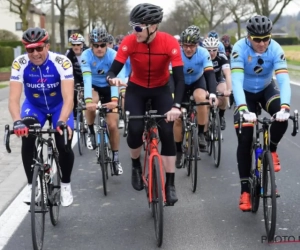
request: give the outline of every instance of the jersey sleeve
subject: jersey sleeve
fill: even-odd
[[[63,59],[63,60],[62,64],[58,64],[57,62],[56,67],[57,68],[59,75],[60,73],[60,79],[62,80],[66,80],[74,79],[73,74],[73,67],[71,61],[65,56],[61,55],[61,56]]]
[[[221,62],[222,70],[227,68],[231,68],[230,67],[229,61],[225,53],[220,53],[219,55],[221,59]]]
[[[235,101],[237,106],[246,105],[246,101],[245,94],[243,89],[244,75],[244,64],[243,51],[239,44],[235,44],[232,51],[231,56],[231,68],[232,84],[232,88]]]
[[[166,41],[168,47],[168,51],[170,58],[171,63],[173,68],[179,66],[183,66],[183,63],[181,55],[179,43],[178,42],[174,37],[170,36],[168,40],[169,41]]]
[[[10,81],[23,83],[23,76],[24,70],[24,66],[22,65],[18,62],[18,58],[16,58],[13,62],[12,64],[11,71]]]
[[[90,60],[88,50],[87,50],[83,52],[81,56],[81,60],[80,64],[83,77],[84,87],[84,99],[89,101],[90,103],[92,100],[92,76],[90,64]]]
[[[276,44],[275,49],[274,59],[273,64],[274,62],[274,68],[276,77],[280,91],[281,106],[285,104],[290,105],[291,95],[290,79],[289,76],[287,68],[287,64],[283,49],[281,47],[279,44]]]
[[[203,49],[202,51],[201,49],[201,53],[203,56],[203,66],[204,72],[210,71],[214,71],[214,70],[211,57],[207,49]]]

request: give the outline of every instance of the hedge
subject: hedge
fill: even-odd
[[[24,47],[23,46],[23,45],[21,41],[0,41],[0,46],[6,46],[16,48],[18,46]]]
[[[14,51],[12,47],[11,47],[5,46],[7,47],[0,47],[0,59],[1,57],[0,63],[0,67],[6,67],[11,66],[14,59]]]
[[[299,39],[296,37],[272,37],[272,39],[273,39],[279,43],[281,45],[298,45],[299,43]]]

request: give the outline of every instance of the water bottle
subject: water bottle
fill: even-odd
[[[258,147],[257,149],[256,147],[255,155],[257,170],[260,171],[261,167],[261,160],[262,160],[261,158],[263,150],[262,148]]]

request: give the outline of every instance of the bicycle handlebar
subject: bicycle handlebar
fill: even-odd
[[[55,129],[50,129],[42,130],[40,124],[33,124],[35,125],[31,125],[29,131],[28,129],[28,134],[35,135],[44,134],[48,134],[50,135],[54,133],[58,133],[59,132]],[[6,149],[8,153],[11,153],[10,142],[10,136],[11,134],[15,134],[13,129],[11,131],[9,125],[5,125],[4,142]],[[65,147],[68,145],[68,133],[67,126],[64,126],[62,130],[63,130],[64,141]]]
[[[298,123],[298,119],[299,113],[298,115],[298,110],[295,110],[294,112],[294,116],[289,116],[289,119],[293,121],[293,130],[291,134],[292,136],[296,136],[296,135],[298,132],[298,127],[299,127]],[[265,118],[267,117],[261,118],[257,118],[257,122],[264,125],[269,125],[273,123],[273,122],[277,120],[275,119],[273,115],[271,118]],[[243,133],[242,132],[242,124],[244,120],[243,116],[243,112],[241,111],[238,113],[240,114],[239,121],[239,134]]]

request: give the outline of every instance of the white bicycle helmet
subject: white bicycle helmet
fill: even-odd
[[[178,35],[174,35],[174,38],[179,41],[180,40],[180,36]]]
[[[85,41],[84,37],[80,34],[79,33],[75,33],[71,35],[69,39],[69,42],[72,44],[81,44],[85,42]]]
[[[204,39],[202,43],[203,45],[203,47],[208,48],[218,48],[219,46],[219,40],[217,38],[213,37],[208,37]]]

